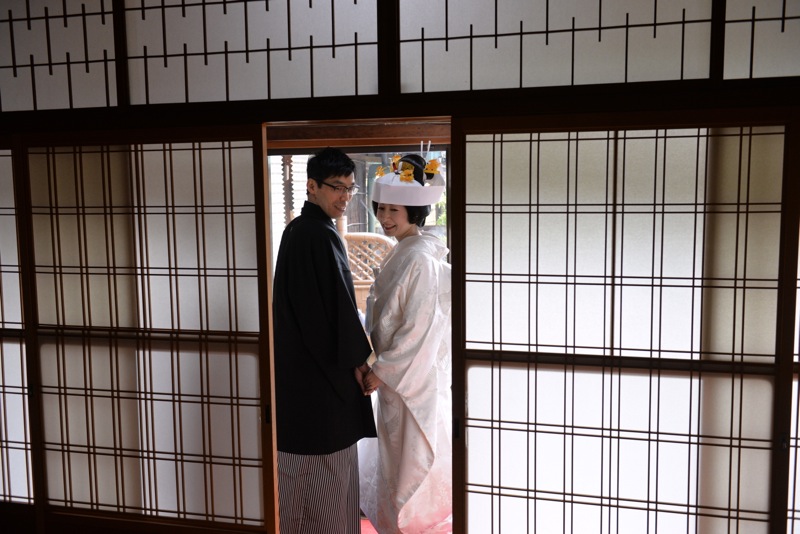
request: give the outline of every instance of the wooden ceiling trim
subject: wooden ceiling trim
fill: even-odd
[[[382,120],[330,122],[322,121],[310,122],[266,123],[267,138],[267,150],[310,148],[316,148],[328,146],[346,147],[416,145],[423,142],[435,145],[450,144],[450,118],[434,117],[432,118],[414,118],[406,120],[396,120],[392,119]]]

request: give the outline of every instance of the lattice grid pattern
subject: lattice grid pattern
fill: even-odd
[[[378,41],[390,32],[380,32],[376,0],[329,2],[298,0],[248,0],[161,2],[126,1],[118,13],[107,0],[76,1],[46,0],[38,2],[14,2],[0,14],[0,42],[11,44],[0,55],[0,108],[4,111],[116,106],[123,104],[172,103],[368,95],[378,94]],[[400,42],[388,44],[400,50],[401,93],[702,79],[717,70],[712,63],[712,0],[673,2],[646,0],[631,2],[524,0],[484,0],[465,3],[448,0],[405,0],[400,3]],[[800,0],[766,2],[727,1],[723,36],[718,37],[724,52],[719,69],[725,79],[800,75]],[[125,29],[124,49],[114,38]]]
[[[29,392],[26,355],[22,335],[21,279],[17,238],[16,212],[11,159],[11,151],[0,149],[0,240],[0,500],[27,503],[33,503],[31,447],[28,398]]]
[[[48,503],[61,506],[250,525],[263,525],[260,375],[259,371],[257,279],[252,141],[121,146],[43,148],[30,150],[31,189],[40,339],[38,353],[42,375],[42,402]]]
[[[466,290],[468,501],[470,531],[503,532],[512,526],[528,532],[768,532],[773,382],[769,375],[775,362],[783,145],[782,127],[469,135],[467,139]],[[713,373],[691,362],[718,362]],[[756,364],[750,374],[738,371],[737,363]],[[655,360],[670,362],[665,372]]]

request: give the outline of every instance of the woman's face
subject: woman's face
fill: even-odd
[[[377,218],[382,227],[385,234],[386,235],[400,240],[409,235],[415,235],[418,233],[416,224],[409,223],[408,214],[406,207],[399,205],[379,203],[377,210]]]

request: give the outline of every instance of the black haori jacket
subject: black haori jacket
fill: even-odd
[[[300,215],[284,229],[275,271],[273,300],[274,350],[278,450],[296,454],[329,454],[350,446],[363,437],[375,437],[376,431],[370,398],[363,395],[354,375],[354,368],[362,364],[370,355],[371,348],[357,313],[353,284],[346,249],[331,220],[320,207],[310,202],[305,202]]]

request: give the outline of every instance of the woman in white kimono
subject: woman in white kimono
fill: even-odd
[[[448,250],[439,238],[421,229],[433,203],[437,202],[444,189],[443,179],[436,173],[425,174],[426,163],[423,157],[411,154],[400,159],[400,169],[375,181],[373,208],[385,234],[396,238],[398,243],[383,261],[373,288],[374,301],[367,318],[376,359],[363,382],[366,395],[377,390],[376,417],[378,440],[362,440],[359,450],[361,469],[361,508],[380,534],[435,534],[452,532],[451,381],[450,331],[451,289],[450,265],[445,261]]]

